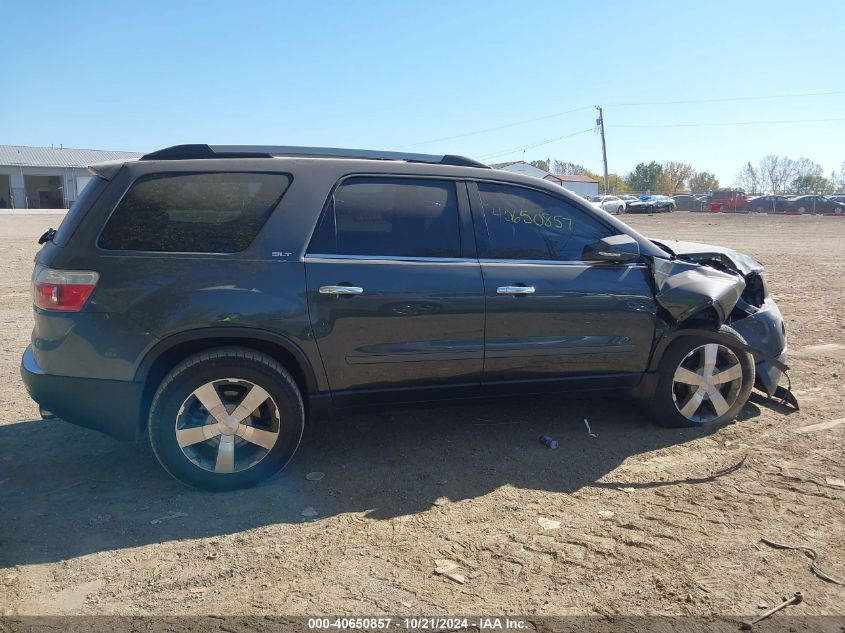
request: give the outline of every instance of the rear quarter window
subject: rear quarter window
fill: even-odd
[[[80,223],[83,218],[99,197],[103,190],[107,187],[108,183],[105,179],[98,177],[92,177],[85,186],[63,219],[52,242],[59,246],[65,246],[68,242],[76,228]]]
[[[158,174],[145,176],[135,181],[114,210],[99,238],[99,246],[106,250],[167,252],[236,253],[248,248],[282,198],[290,183],[290,177],[284,174],[223,172],[225,173]]]

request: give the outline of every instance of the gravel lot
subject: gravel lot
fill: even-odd
[[[761,545],[760,536],[817,549],[822,570],[845,578],[845,423],[825,429],[801,428],[845,418],[845,265],[845,219],[676,213],[625,218],[647,235],[724,244],[751,253],[767,266],[767,279],[788,323],[793,386],[803,408],[797,414],[755,395],[738,422],[721,428],[676,430],[654,427],[628,399],[594,398],[491,403],[347,417],[310,432],[289,469],[258,489],[216,495],[189,490],[168,477],[145,446],[122,443],[58,421],[40,421],[19,379],[18,364],[31,330],[30,273],[38,235],[59,220],[51,215],[0,217],[0,258],[5,270],[0,297],[0,614],[273,614],[404,615],[489,614],[714,615],[755,613],[800,589],[806,598],[793,614],[845,614],[845,589],[814,576],[806,555]],[[465,584],[434,573],[437,558],[454,560]],[[557,437],[562,448],[550,451],[536,442],[540,433]],[[559,529],[543,529],[538,519],[560,521]],[[306,480],[311,470],[326,473],[321,481]],[[302,517],[306,507],[317,511],[312,519]],[[598,437],[587,435],[585,417]]]

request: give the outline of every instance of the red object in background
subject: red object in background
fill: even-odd
[[[709,203],[710,212],[720,212],[722,208],[723,204],[722,202],[713,202]]]
[[[726,210],[737,211],[744,210],[747,201],[747,197],[745,191],[741,189],[720,189],[712,192],[711,197],[711,211],[712,209],[712,203],[718,202],[722,203],[722,209]]]

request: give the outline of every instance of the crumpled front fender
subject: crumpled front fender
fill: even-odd
[[[745,280],[739,275],[720,271],[709,267],[683,261],[654,258],[654,275],[656,287],[655,298],[659,305],[665,309],[676,323],[680,323],[692,316],[711,307],[715,309],[720,324],[725,322],[741,296],[745,288]]]

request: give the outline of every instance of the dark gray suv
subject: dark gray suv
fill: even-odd
[[[675,427],[725,422],[737,415],[755,385],[772,395],[785,367],[786,339],[780,313],[766,290],[760,264],[742,253],[706,245],[651,240],[550,182],[492,169],[462,157],[311,148],[184,145],[161,150],[138,159],[92,166],[95,177],[58,229],[44,234],[33,277],[35,329],[22,361],[22,379],[43,413],[129,440],[148,433],[155,454],[170,473],[187,484],[217,490],[248,486],[280,470],[294,455],[307,421],[334,409],[470,397],[587,390],[629,390],[650,404],[656,422]]]

